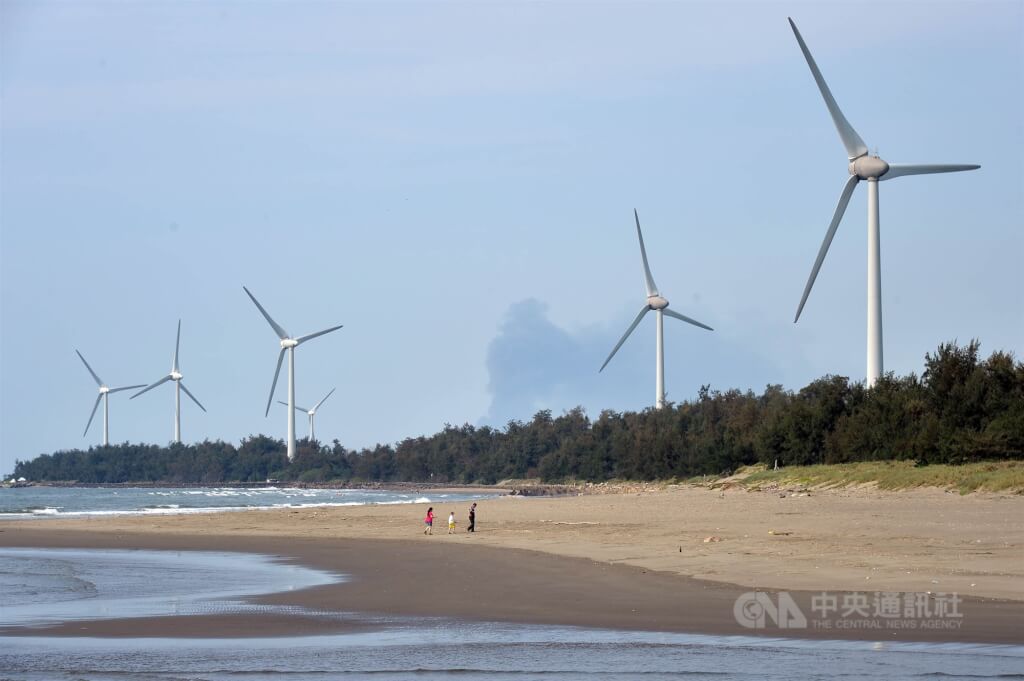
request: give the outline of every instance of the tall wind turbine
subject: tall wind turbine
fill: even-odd
[[[669,303],[659,292],[651,274],[637,213],[635,208],[634,213],[643,264],[647,294],[646,302],[632,323],[612,350],[599,371],[602,371],[647,313],[652,310],[656,312],[656,408],[661,409],[665,405],[664,373],[663,314],[710,331],[712,328],[693,319],[672,310],[668,309]]]
[[[286,330],[274,321],[249,290],[243,286],[244,290],[279,337],[281,349],[279,355],[265,414],[269,416],[269,410],[271,405],[284,356],[287,350],[289,357],[288,384],[288,429],[287,456],[289,461],[293,460],[295,455],[295,409],[294,354],[295,348],[307,341],[342,328],[342,324],[318,332],[295,338],[291,337]]]
[[[310,409],[306,409],[297,405],[293,406],[295,410],[303,412],[308,415],[309,429],[309,440],[311,441],[315,440],[315,435],[314,418],[319,408],[331,395],[335,391],[334,387],[330,392]],[[278,402],[283,405],[288,406],[288,403],[279,400]]]
[[[109,394],[136,388],[143,387],[142,385],[134,385],[115,388],[110,388],[101,380],[78,350],[76,348],[76,353],[96,382],[98,387],[99,392],[85,429],[83,432],[83,438],[87,433],[101,400],[103,401],[104,408],[103,417],[103,446],[109,445]]]
[[[835,212],[807,282],[793,322],[798,320],[856,185],[862,180],[868,181],[868,248],[867,271],[867,385],[871,388],[883,372],[880,251],[880,238],[878,182],[904,176],[964,171],[978,169],[978,164],[890,164],[878,157],[869,155],[868,147],[841,112],[793,20],[788,20],[848,154],[848,168],[850,175],[843,189]]]
[[[169,374],[130,397],[133,399],[168,381],[175,381],[175,405],[174,442],[181,443],[180,407],[180,394],[182,390],[206,413],[205,408],[185,386],[182,381],[183,376],[179,368],[178,359],[180,339],[181,320],[178,324],[176,344],[172,362],[172,368]]]

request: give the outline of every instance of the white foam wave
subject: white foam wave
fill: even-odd
[[[60,514],[60,507],[47,507],[46,508],[36,509],[32,509],[31,514],[34,515],[56,515]]]
[[[403,491],[342,489],[278,488],[199,488],[136,490],[136,499],[128,500],[123,495],[116,501],[102,492],[90,491],[79,500],[76,492],[69,492],[69,498],[76,503],[64,503],[64,498],[49,492],[51,498],[36,504],[27,503],[19,509],[4,510],[2,517],[8,519],[23,518],[134,516],[215,513],[288,508],[301,509],[377,505],[389,505],[442,503],[463,495],[436,494],[432,497]],[[488,495],[470,495],[466,499],[478,499]]]

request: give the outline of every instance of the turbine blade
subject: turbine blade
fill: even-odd
[[[663,308],[663,313],[669,316],[710,331],[714,330],[713,328],[686,316],[667,308]]]
[[[164,377],[158,381],[150,385],[141,391],[133,395],[132,395],[130,399],[133,399],[139,396],[168,381],[172,380],[170,375]]]
[[[339,329],[343,327],[343,325],[339,325],[321,331],[303,336],[296,339],[296,344],[300,345],[305,342],[314,338],[321,336]]]
[[[645,304],[637,316],[613,349],[599,370],[599,374],[604,369],[618,350],[640,322],[644,315],[651,309],[650,306]]]
[[[172,370],[175,372],[179,372],[178,359],[180,343],[180,334],[181,320],[179,319],[177,331],[176,342],[175,350],[172,363]]]
[[[282,348],[280,352],[270,393],[268,400],[265,416],[269,416],[269,410],[272,403],[277,381],[286,350],[286,348]]]
[[[141,384],[139,385],[134,385],[115,388],[107,390],[110,393],[114,393],[127,390],[145,387],[145,384]]]
[[[958,172],[979,169],[981,165],[969,164],[890,164],[889,169],[885,174],[881,176],[880,180],[887,180],[902,176]]]
[[[263,307],[244,285],[243,288],[247,294],[257,307],[281,340],[289,338],[289,333],[274,321]]]
[[[295,410],[303,412],[308,414],[308,410],[305,409],[300,406],[296,405],[294,407]],[[289,403],[279,400],[278,399],[278,403],[283,405],[287,407]]]
[[[98,395],[88,421],[85,429],[83,432],[83,438],[87,434],[98,407],[102,398],[102,393]]]
[[[657,288],[652,276],[649,266],[642,234],[636,209],[634,209],[634,213],[639,241],[644,270],[646,287],[648,296],[654,296],[659,295]]]
[[[795,324],[798,320],[832,241],[846,209],[855,187],[859,180],[856,175],[851,175],[847,181],[842,192],[833,217],[807,282],[794,319]]]
[[[847,151],[849,159],[852,160],[868,153],[867,146],[842,113],[794,22],[790,17],[789,22],[814,78],[833,120],[837,130]]]
[[[103,383],[102,381],[92,369],[80,352],[76,348],[76,352],[87,369],[94,379],[97,384],[97,386],[102,387]]]
[[[207,411],[205,408],[186,387],[182,381],[179,381],[179,384],[182,390],[205,412]]]
[[[335,391],[335,388],[331,388],[333,389],[313,407],[314,411],[318,409]]]

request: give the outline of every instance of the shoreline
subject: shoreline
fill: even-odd
[[[511,488],[502,486],[445,484],[406,482],[384,483],[378,482],[354,483],[310,482],[270,480],[261,482],[232,482],[210,483],[164,482],[85,483],[74,481],[29,481],[8,485],[0,485],[0,488],[9,489],[37,488],[84,489],[152,489],[156,488],[177,489],[311,489],[408,492],[424,490],[446,492],[467,492],[485,491],[497,494],[510,492]]]
[[[428,504],[379,505],[265,510],[232,513],[0,520],[0,546],[236,551],[278,556],[311,567],[349,574],[351,582],[258,598],[254,602],[398,617],[449,617],[461,620],[580,626],[610,629],[820,639],[1024,644],[1019,622],[1024,621],[1023,498],[997,495],[966,497],[935,492],[845,491],[810,495],[682,489],[665,491],[558,497],[495,497],[480,503],[478,533],[447,535],[439,522],[435,536],[423,537],[421,517]],[[826,590],[842,600],[847,594],[916,593],[932,603],[943,593],[959,593],[964,617],[957,629],[749,629],[738,625],[733,609],[739,596],[752,591],[789,592],[811,621],[812,598]],[[46,635],[170,635],[182,625],[150,617],[142,621],[75,622],[46,630]],[[332,631],[324,622],[273,615],[258,620],[265,636]],[[192,623],[201,637],[228,637],[242,626],[224,619]],[[460,517],[469,502],[433,503],[440,518],[454,509]]]
[[[1,636],[231,638],[326,635],[385,628],[372,622],[372,618],[449,618],[457,620],[710,635],[825,640],[1024,645],[1024,635],[1018,629],[1024,606],[1020,602],[965,598],[961,606],[965,625],[957,630],[929,629],[884,631],[869,629],[751,629],[740,626],[733,616],[734,603],[747,587],[706,581],[624,565],[612,565],[518,549],[432,544],[413,540],[325,539],[211,535],[193,536],[70,530],[24,532],[2,529],[0,546],[7,547],[226,551],[270,555],[312,568],[344,573],[349,581],[244,599],[251,603],[357,614],[355,618],[341,621],[309,614],[205,615],[143,617],[69,622],[39,627],[0,628]],[[789,592],[801,609],[809,613],[813,591]],[[358,614],[371,618],[360,622]]]

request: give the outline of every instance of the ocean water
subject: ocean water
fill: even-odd
[[[16,488],[0,488],[0,519],[119,515],[138,515],[199,513],[267,508],[297,508],[356,505],[463,502],[497,496],[489,493],[446,493],[400,492],[383,490],[313,489],[274,487],[237,488],[231,487],[189,488],[102,488],[33,486]]]
[[[831,642],[645,633],[499,624],[422,621],[393,627],[384,631],[333,636],[215,640],[167,639],[92,639],[0,638],[0,679],[43,681],[118,681],[122,679],[173,681],[323,681],[329,679],[574,679],[607,678],[744,680],[769,679],[880,679],[887,680],[1024,679],[1024,650],[1012,647]]]
[[[459,621],[439,618],[372,618],[353,613],[317,612],[313,616],[364,619],[373,630],[326,636],[235,639],[153,639],[55,638],[40,636],[0,636],[0,679],[43,681],[118,681],[125,679],[172,681],[321,681],[329,679],[567,679],[609,678],[746,680],[753,679],[1024,679],[1024,646],[812,641],[747,637],[723,637]],[[135,614],[246,612],[242,593],[263,593],[339,580],[345,576],[301,568],[265,557],[238,554],[137,551],[0,549],[0,626],[41,624],[56,619],[87,618],[86,610],[112,616]],[[42,573],[44,581],[25,584],[24,579]]]
[[[281,561],[269,556],[243,553],[188,551],[47,549],[27,548],[0,548],[0,627],[34,626],[75,620],[266,611],[267,607],[248,603],[244,597],[295,590],[343,581],[345,576]]]

